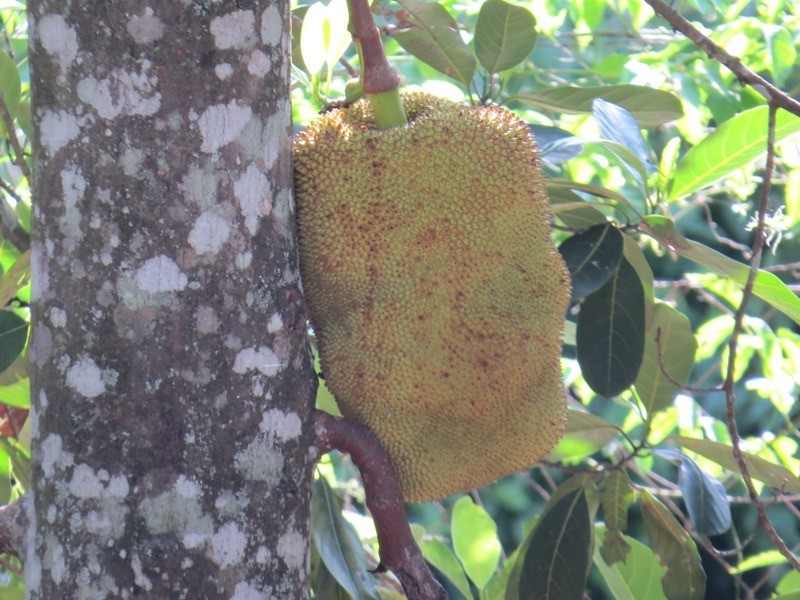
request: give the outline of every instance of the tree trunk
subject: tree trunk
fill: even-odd
[[[308,595],[308,534],[314,378],[305,340],[305,315],[299,290],[292,197],[289,30],[289,0],[142,1],[30,0],[34,144],[33,338],[31,356],[33,411],[33,483],[25,578],[31,598],[302,598]]]

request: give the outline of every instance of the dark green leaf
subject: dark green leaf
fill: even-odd
[[[698,344],[692,332],[690,323],[686,316],[668,305],[660,302],[655,304],[653,322],[646,336],[643,362],[635,383],[636,389],[647,412],[648,420],[652,419],[654,414],[670,406],[675,396],[681,390],[664,376],[664,369],[674,381],[685,383],[691,371]],[[661,332],[661,344],[663,371],[659,363],[658,348],[656,337],[659,328]]]
[[[319,477],[314,485],[311,508],[311,530],[312,538],[322,561],[330,573],[354,600],[379,600],[378,594],[367,570],[366,556],[354,527],[344,519],[334,493],[323,476]]]
[[[623,234],[624,244],[623,256],[633,266],[636,271],[644,290],[646,322],[647,329],[650,329],[653,321],[654,307],[654,275],[644,254],[634,238],[631,235]]]
[[[474,41],[476,54],[479,61],[489,73],[496,73],[512,68],[524,60],[533,49],[536,40],[535,21],[531,11],[524,7],[511,4],[502,0],[486,0],[481,7],[476,25]]]
[[[6,370],[20,355],[25,347],[28,331],[28,323],[16,314],[8,310],[0,310],[0,372]]]
[[[745,166],[766,152],[768,113],[768,106],[760,106],[743,112],[726,121],[707,137],[695,146],[680,160],[674,173],[673,182],[668,201],[678,200],[722,179],[737,170]],[[800,130],[800,117],[779,109],[776,116],[775,140],[777,142]]]
[[[706,578],[695,543],[672,514],[665,506],[646,491],[640,490],[640,496],[644,525],[649,537],[652,550],[659,556],[667,571],[662,580],[663,591],[668,600],[700,600],[704,599]]]
[[[615,104],[598,97],[592,101],[592,113],[600,129],[602,137],[618,143],[630,149],[641,162],[649,173],[655,170],[654,166],[651,162],[648,148],[640,129],[639,125],[630,112]]]
[[[442,73],[460,82],[468,89],[476,67],[476,58],[463,41],[460,35],[458,24],[442,5],[432,2],[424,2],[420,0],[397,0],[406,12],[405,17],[412,28],[399,31],[393,36],[405,50]]]
[[[800,479],[786,467],[779,465],[757,456],[744,452],[744,458],[752,477],[773,487],[794,493],[800,493]],[[733,449],[729,446],[719,442],[675,436],[670,438],[684,448],[692,451],[731,471],[739,472],[738,465],[733,455]]]
[[[463,566],[466,573],[480,591],[491,578],[495,571],[502,552],[497,535],[497,528],[495,523],[482,507],[477,505],[467,496],[462,496],[453,507],[451,519],[451,536],[455,553]]]
[[[630,112],[643,127],[653,127],[678,119],[684,115],[679,98],[670,93],[643,86],[629,85],[615,85],[590,88],[571,87],[573,86],[542,89],[512,97],[527,105],[541,109],[570,114],[590,113],[592,101],[597,97],[618,105]]]
[[[581,306],[577,324],[577,357],[585,380],[596,393],[609,397],[621,393],[635,381],[643,359],[645,321],[644,292],[635,270],[624,258],[617,271],[603,288],[587,297]]]
[[[603,559],[609,566],[620,561],[625,562],[630,546],[624,539],[621,532],[627,528],[627,515],[628,509],[634,498],[632,483],[624,470],[617,470],[608,474],[602,481],[599,488],[601,501],[606,529],[603,543],[600,550]]]
[[[585,232],[573,235],[559,246],[559,250],[570,272],[572,283],[572,297],[575,299],[590,295],[604,286],[618,268],[623,256],[623,238],[619,230],[610,224],[603,224],[592,227]]]
[[[613,595],[614,600],[666,600],[660,583],[667,570],[660,564],[659,559],[649,548],[637,540],[627,536],[622,536],[624,542],[630,550],[625,563],[619,562],[612,565],[606,563],[603,558],[599,549],[594,550],[594,563],[600,572]],[[606,537],[608,531],[603,527],[596,527],[596,535]]]

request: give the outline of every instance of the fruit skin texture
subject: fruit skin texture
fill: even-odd
[[[407,501],[427,501],[486,484],[534,463],[551,449],[564,432],[566,404],[560,366],[561,338],[570,291],[568,272],[550,237],[550,207],[533,138],[524,122],[500,107],[469,107],[421,93],[403,95],[409,124],[380,132],[373,124],[370,106],[364,102],[322,115],[297,137],[294,148],[296,198],[302,279],[326,381],[344,416],[370,427],[389,453]]]

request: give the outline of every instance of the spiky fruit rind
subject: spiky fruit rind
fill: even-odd
[[[475,487],[531,465],[550,450],[564,432],[566,406],[560,366],[561,335],[569,296],[569,274],[550,237],[550,208],[533,139],[525,123],[500,107],[468,107],[418,92],[403,96],[409,124],[382,132],[375,127],[368,102],[323,115],[295,140],[295,181],[302,278],[327,383],[345,416],[370,427],[388,451],[408,501],[425,501]]]

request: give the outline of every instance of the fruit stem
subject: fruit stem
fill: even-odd
[[[390,66],[385,54],[379,30],[376,26],[367,0],[348,0],[348,5],[353,38],[358,48],[361,59],[361,80],[364,93],[371,102],[377,127],[382,130],[405,124],[407,120],[399,94],[399,78]]]

